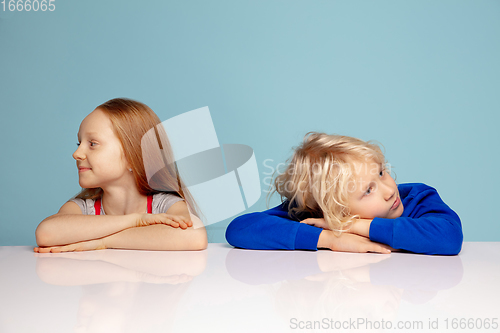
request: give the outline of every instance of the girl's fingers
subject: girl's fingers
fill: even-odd
[[[161,224],[168,225],[175,228],[187,229],[187,228],[192,226],[192,221],[187,219],[183,216],[171,215],[163,213],[161,214],[144,214],[139,225],[144,226],[156,224]]]
[[[182,216],[172,215],[168,215],[167,220],[173,221],[173,222],[177,224],[174,226],[179,227],[182,229],[186,229],[191,226],[192,226],[192,222],[189,220],[188,220]]]
[[[39,247],[35,248],[35,252],[40,253],[51,253],[74,252],[86,251],[106,249],[106,248],[102,240],[96,239],[98,240],[93,240],[59,246],[47,247]]]
[[[178,222],[168,219],[166,221],[162,221],[163,223],[161,224],[164,224],[169,225],[176,228],[180,227],[180,224]]]
[[[52,249],[51,247],[51,252],[53,253],[57,253],[66,252],[64,251],[65,247],[53,247]],[[67,248],[66,251],[68,251]]]
[[[35,251],[35,252],[40,253],[55,253],[62,252],[56,247],[37,247]]]

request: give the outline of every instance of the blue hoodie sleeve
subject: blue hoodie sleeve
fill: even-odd
[[[371,222],[369,234],[371,240],[386,244],[396,249],[400,249],[416,253],[446,255],[456,255],[461,251],[463,236],[460,218],[454,211],[443,202],[435,189],[423,184],[401,184],[399,188],[404,210],[403,215],[397,219],[376,218]]]
[[[226,239],[232,246],[249,249],[262,250],[317,250],[318,239],[322,229],[295,221],[289,218],[285,203],[272,209],[266,211],[247,214],[235,218],[229,225],[226,230]]]

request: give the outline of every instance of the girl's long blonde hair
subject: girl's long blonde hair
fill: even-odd
[[[354,171],[352,161],[374,162],[385,167],[385,158],[380,148],[377,144],[352,137],[313,132],[309,132],[305,136],[301,145],[295,148],[294,153],[289,161],[285,171],[275,178],[273,192],[277,192],[283,201],[289,200],[289,215],[298,219],[304,216],[323,217],[331,229],[338,232],[345,230],[357,217],[351,215],[348,205],[349,184],[353,181]]]
[[[154,128],[157,134],[163,136],[157,140],[162,146],[163,152],[170,158],[174,158],[165,133],[156,129],[161,122],[157,115],[146,105],[142,103],[131,99],[121,98],[114,98],[98,106],[96,109],[102,110],[109,118],[112,124],[113,130],[121,143],[126,160],[130,163],[138,190],[143,195],[152,195],[163,192],[171,193],[184,199],[194,214],[197,211],[195,203],[175,169],[175,165],[173,160],[168,163],[152,180],[157,184],[152,184],[155,188],[151,187],[148,181],[144,164],[143,154],[141,146],[141,141],[144,135],[150,130]],[[75,198],[88,199],[95,199],[101,197],[103,192],[101,188],[84,188]]]

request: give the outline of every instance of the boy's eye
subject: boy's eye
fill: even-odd
[[[364,196],[365,194],[365,196],[370,194],[373,190],[372,186],[371,188],[370,186],[365,193]]]
[[[76,144],[77,146],[81,146],[79,145],[82,143],[78,142]]]

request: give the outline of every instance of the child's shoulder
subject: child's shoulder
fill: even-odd
[[[163,213],[167,211],[171,206],[177,202],[185,200],[177,195],[170,193],[160,192],[162,193],[157,193],[153,195],[152,206],[153,213]]]
[[[95,200],[93,199],[88,199],[74,198],[69,200],[69,202],[73,202],[77,204],[79,206],[81,210],[83,215],[93,215],[95,214],[95,210],[94,206]]]
[[[166,200],[175,200],[180,201],[178,200],[183,200],[180,196],[175,194],[163,192],[161,192],[153,195],[153,200],[163,201]]]
[[[403,183],[398,185],[398,189],[400,193],[401,198],[407,198],[423,197],[437,195],[437,191],[435,188],[423,183]]]
[[[423,192],[421,191],[431,190],[436,191],[436,189],[426,184],[422,183],[402,183],[397,185],[400,192],[401,190],[410,191],[416,191]]]

